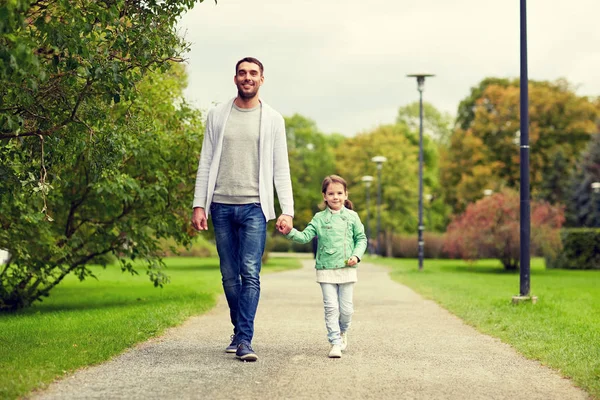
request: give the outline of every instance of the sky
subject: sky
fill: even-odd
[[[394,123],[399,108],[419,99],[415,78],[407,78],[406,74],[427,72],[437,75],[425,81],[424,99],[440,110],[455,115],[459,102],[485,77],[517,78],[520,71],[520,52],[519,1],[493,0],[289,0],[217,0],[205,0],[198,4],[179,21],[180,34],[191,44],[191,51],[185,55],[190,80],[184,96],[196,107],[205,110],[236,95],[233,79],[236,61],[247,56],[257,57],[264,65],[265,82],[260,91],[261,98],[285,116],[300,114],[315,121],[320,131],[350,136],[369,131],[381,124]],[[567,79],[580,95],[600,96],[600,30],[597,26],[600,13],[600,0],[528,0],[527,5],[528,67],[529,79],[540,80]]]

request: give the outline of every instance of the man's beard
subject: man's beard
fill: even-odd
[[[246,100],[254,98],[257,94],[258,93],[258,89],[255,85],[253,90],[249,92],[244,92],[242,86],[244,85],[242,84],[243,85],[238,85],[238,96],[243,99]]]

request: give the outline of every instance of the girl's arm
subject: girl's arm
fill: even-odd
[[[298,231],[297,229],[293,228],[285,237],[295,242],[303,244],[307,243],[313,239],[317,234],[317,230],[314,224],[312,219],[311,221],[303,231]]]
[[[367,239],[366,235],[364,231],[364,226],[357,215],[353,225],[353,231],[354,249],[352,255],[357,257],[360,261],[361,260],[367,248]]]

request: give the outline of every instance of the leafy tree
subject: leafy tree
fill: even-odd
[[[580,163],[570,177],[569,192],[567,203],[567,221],[569,226],[574,227],[600,227],[600,193],[595,193],[591,186],[593,182],[600,182],[600,133],[594,135],[581,159]]]
[[[94,262],[106,263],[106,255],[115,254],[124,258],[121,269],[136,273],[132,260],[141,260],[147,265],[149,278],[158,286],[166,281],[158,254],[158,239],[172,235],[178,243],[189,243],[188,211],[196,162],[202,135],[202,126],[199,113],[187,106],[181,94],[186,80],[184,70],[173,63],[186,46],[175,32],[177,19],[194,1],[151,1],[75,2],[64,0],[34,2],[16,0],[0,5],[0,45],[0,171],[0,248],[9,249],[11,260],[0,268],[0,310],[9,310],[27,306],[47,295],[67,274],[74,273],[81,279],[92,275],[87,265]]]
[[[518,139],[520,126],[518,81],[508,81],[500,80],[500,84],[494,84],[492,79],[482,81],[479,90],[472,92],[480,96],[473,103],[473,94],[461,104],[457,123],[460,127],[452,134],[447,155],[443,158],[444,184],[449,191],[449,203],[456,212],[464,211],[465,200],[480,196],[484,188],[499,190],[504,187],[518,189],[520,180]],[[596,130],[596,119],[600,115],[598,107],[588,98],[577,96],[565,80],[553,82],[530,82],[530,157],[531,187],[533,195],[564,202],[563,192],[558,185],[542,187],[542,179],[555,179],[552,175],[564,173],[572,169],[579,154]],[[559,154],[566,160],[562,163],[554,158]],[[462,143],[462,138],[468,138],[470,146]],[[475,154],[476,160],[468,159]],[[465,162],[469,168],[465,169]]]
[[[383,125],[370,132],[346,139],[336,150],[336,171],[346,179],[349,185],[350,198],[354,203],[364,223],[366,224],[366,200],[365,187],[361,179],[363,175],[372,175],[375,179],[370,188],[370,217],[372,237],[375,239],[377,211],[376,203],[378,182],[378,175],[375,164],[371,160],[373,156],[383,155],[388,159],[383,165],[381,175],[382,196],[381,213],[381,229],[386,233],[386,252],[390,255],[392,233],[416,233],[418,222],[417,216],[418,206],[418,136],[413,132],[409,132],[407,125]],[[430,139],[425,136],[424,141],[424,193],[438,193],[437,170],[437,154],[436,147]],[[431,211],[436,212],[436,207]]]
[[[446,143],[450,135],[453,122],[451,115],[440,111],[430,103],[424,101],[423,106],[423,128],[424,134],[428,135],[437,142],[442,143]],[[420,106],[419,102],[414,102],[399,109],[396,121],[397,124],[403,124],[407,126],[410,131],[418,132],[420,127]]]
[[[312,218],[315,212],[319,210],[318,205],[322,203],[321,184],[324,177],[335,172],[335,158],[332,143],[332,139],[319,131],[314,121],[297,114],[290,117],[285,118],[290,166],[294,196],[295,212],[294,225],[302,230]]]
[[[469,129],[475,117],[475,111],[477,108],[477,104],[483,96],[486,89],[490,86],[498,86],[504,88],[511,86],[518,87],[519,85],[519,80],[515,79],[511,80],[504,78],[487,77],[482,80],[479,85],[471,88],[470,95],[459,103],[456,124],[460,129],[465,130]]]
[[[519,268],[520,252],[520,197],[517,192],[507,189],[499,193],[486,197],[468,205],[465,212],[454,219],[449,225],[445,238],[444,249],[450,256],[462,258],[466,260],[476,260],[482,258],[496,258],[500,260],[506,270],[515,270]],[[531,205],[531,236],[532,252],[552,256],[561,248],[560,229],[564,221],[564,215],[562,207],[534,201]]]

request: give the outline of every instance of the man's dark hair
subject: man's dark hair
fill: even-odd
[[[237,76],[237,74],[239,65],[244,62],[253,63],[259,66],[260,71],[262,76],[264,72],[264,68],[262,63],[257,59],[253,57],[245,57],[237,62],[235,68],[235,72]]]

